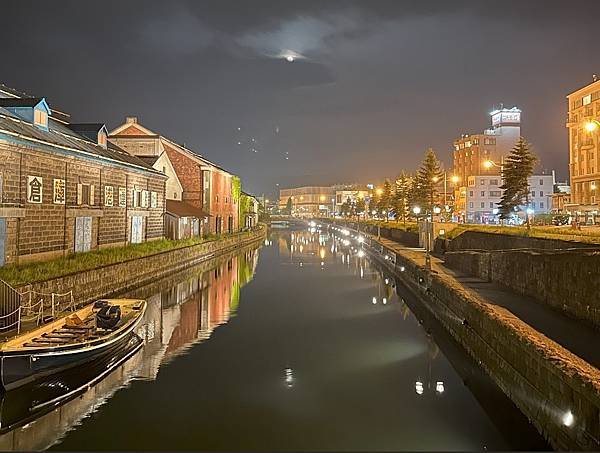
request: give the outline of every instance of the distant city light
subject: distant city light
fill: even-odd
[[[377,303],[377,299],[378,298],[374,297],[372,299],[372,304],[376,304]]]
[[[441,381],[437,381],[436,384],[436,392],[439,394],[443,393],[445,389],[444,387],[444,383]]]
[[[413,212],[416,216],[417,215],[421,212],[421,208],[419,206],[415,206],[414,208],[413,206]]]
[[[357,240],[358,240],[359,243],[363,243],[365,239],[363,236],[358,236]]]
[[[362,258],[363,256],[364,258],[365,254],[363,250],[359,250],[358,253],[358,257]]]

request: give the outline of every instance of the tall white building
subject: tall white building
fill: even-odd
[[[502,178],[498,175],[491,175],[489,176],[469,176],[468,178],[465,196],[466,219],[467,223],[479,223],[492,224],[499,223],[498,208],[502,194],[500,187],[503,183]],[[550,213],[552,209],[552,199],[554,183],[554,175],[534,175],[529,178],[530,194],[530,201],[529,208],[533,210],[534,214]],[[521,206],[520,216],[523,216],[527,206]]]

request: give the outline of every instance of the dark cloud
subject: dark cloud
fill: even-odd
[[[136,113],[144,124],[191,146],[242,175],[248,190],[274,192],[275,184],[320,183],[377,179],[417,165],[425,148],[431,145],[449,163],[451,142],[459,133],[480,131],[488,125],[487,114],[494,104],[517,105],[524,110],[523,132],[536,147],[545,166],[567,176],[566,131],[564,127],[565,95],[591,80],[591,74],[599,71],[593,57],[597,51],[594,37],[600,2],[579,0],[477,1],[249,1],[108,1],[98,2],[64,1],[44,2],[24,0],[2,2],[3,23],[0,33],[4,48],[0,81],[36,94],[47,96],[54,105],[71,112],[77,120],[104,120],[114,127],[127,115]],[[280,58],[290,51],[299,58],[291,64]],[[246,143],[251,137],[257,139],[256,153]]]

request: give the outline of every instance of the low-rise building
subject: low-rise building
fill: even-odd
[[[249,229],[254,228],[258,224],[259,218],[259,203],[258,198],[252,195],[242,191],[240,199],[240,219],[241,225],[243,229]]]
[[[167,194],[167,222],[171,224],[167,229],[171,237],[178,232],[186,237],[210,233],[216,234],[237,231],[239,227],[239,200],[234,197],[234,185],[237,177],[200,155],[141,125],[136,117],[128,117],[125,122],[109,133],[109,140],[133,155],[152,163],[153,167],[165,173],[169,178]]]
[[[108,141],[104,124],[70,124],[70,116],[60,112],[54,113],[44,98],[21,97],[18,91],[2,89],[0,93],[0,265],[46,259],[71,253],[152,240],[165,237],[163,223],[166,176]]]
[[[468,176],[467,185],[464,192],[466,222],[471,223],[494,224],[499,222],[498,212],[498,208],[503,192],[500,188],[503,182],[500,176],[492,175],[494,176]],[[533,210],[534,214],[543,214],[552,212],[552,202],[554,179],[553,175],[534,175],[529,178],[530,194],[529,206],[520,206],[521,211],[525,211],[528,208]]]
[[[335,188],[335,204],[334,215],[340,215],[342,211],[342,205],[348,201],[354,204],[360,199],[369,200],[370,192],[366,186],[360,186],[356,185],[356,186],[345,187]]]
[[[290,199],[291,206],[291,214],[295,216],[306,217],[329,216],[335,211],[335,188],[327,186],[306,186],[304,187],[280,189],[279,206],[281,212],[286,212],[286,208]]]

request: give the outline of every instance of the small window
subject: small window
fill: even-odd
[[[98,144],[104,147],[106,147],[107,139],[106,134],[103,132],[99,132],[98,135]]]
[[[540,202],[540,209],[543,209],[544,207],[544,203],[542,202]]]
[[[142,203],[142,191],[133,189],[132,193],[133,201],[133,207],[140,207]]]
[[[496,186],[498,185],[498,181],[497,179],[494,179],[490,180],[490,185],[494,185]]]
[[[469,191],[469,196],[472,197],[473,197],[473,191]]]
[[[470,208],[473,208],[473,202],[470,202],[469,205]]]
[[[38,126],[41,126],[47,128],[48,126],[48,114],[44,111],[39,109],[35,109],[34,112],[34,124]]]
[[[485,191],[481,191],[481,197],[485,197]]]
[[[489,202],[489,207],[490,209],[494,208],[494,203],[493,202]]]
[[[533,189],[531,192],[531,196],[534,197],[535,197],[535,192]]]
[[[543,197],[544,196],[544,192],[542,191],[540,191],[539,194],[540,197]]]
[[[485,208],[485,202],[481,202],[480,205],[481,208]]]
[[[582,103],[584,106],[590,104],[591,102],[591,94],[589,95],[587,95],[582,98]]]
[[[532,202],[532,208],[536,209],[534,208],[536,208],[536,203],[534,202]]]
[[[484,185],[486,184],[486,180],[485,179],[481,179],[480,181],[480,185]]]
[[[80,205],[90,205],[88,206],[94,205],[94,186],[90,184],[83,184],[79,183],[81,184],[77,184],[77,204]]]
[[[539,185],[544,185],[544,180],[542,179],[539,180]]]

